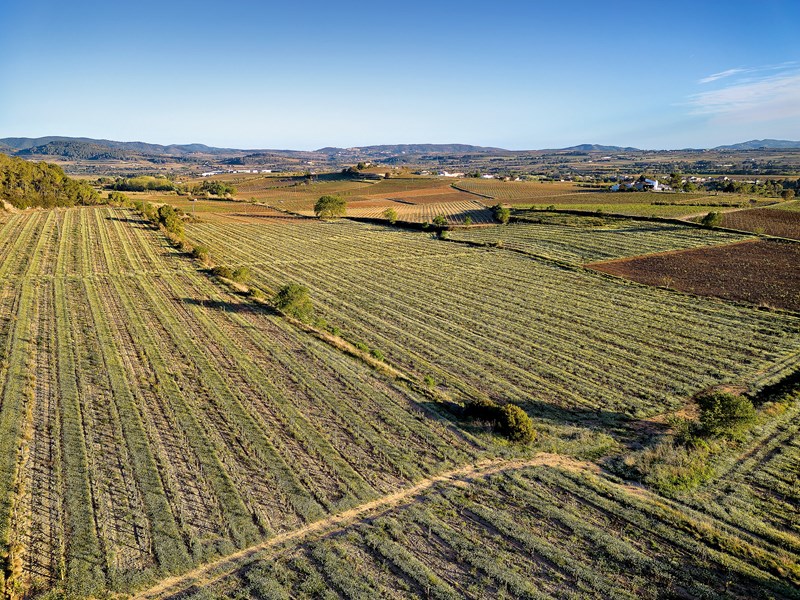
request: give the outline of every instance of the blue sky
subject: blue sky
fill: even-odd
[[[236,3],[196,1],[72,2],[0,0],[0,137],[62,135],[168,143],[198,142],[226,147],[306,149],[390,143],[466,143],[522,149],[562,147],[585,142],[655,148],[707,147],[757,138],[800,139],[800,44],[797,40],[800,0],[778,0],[711,2],[582,2],[497,2],[297,3],[242,0]]]

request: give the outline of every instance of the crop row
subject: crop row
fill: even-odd
[[[483,204],[470,200],[465,201],[417,204],[393,203],[391,207],[395,212],[399,221],[422,223],[426,222],[431,223],[436,217],[441,216],[445,218],[447,223],[451,225],[461,225],[468,218],[475,224],[486,224],[495,222],[492,214]],[[347,209],[347,216],[384,219],[385,206],[362,208],[350,205]]]
[[[456,230],[451,235],[452,239],[502,246],[553,259],[579,264],[671,250],[694,248],[727,243],[748,239],[746,236],[677,225],[628,221],[614,221],[597,227],[553,224],[513,223],[502,226],[469,230]]]
[[[14,215],[0,230],[0,243],[9,249],[0,263],[0,302],[7,319],[0,320],[0,438],[6,446],[0,470],[0,528],[5,572],[32,594],[54,586],[74,596],[102,593],[102,589],[131,590],[160,576],[185,570],[191,565],[402,488],[410,482],[473,459],[483,451],[480,444],[425,407],[419,397],[267,313],[218,288],[150,228],[123,210],[103,208]]]
[[[653,598],[662,597],[797,598],[798,558],[774,545],[750,539],[747,534],[674,503],[639,494],[602,478],[549,467],[537,467],[493,476],[462,487],[449,487],[430,492],[410,505],[295,548],[265,553],[200,594],[175,594],[172,598],[229,598],[248,591],[251,597],[404,598]]]
[[[343,222],[326,224],[229,226],[205,224],[190,227],[189,234],[235,265],[250,265],[256,284],[272,292],[291,280],[307,285],[322,315],[349,336],[380,350],[391,360],[467,394],[484,393],[498,399],[547,404],[569,409],[599,409],[637,416],[661,412],[701,389],[717,382],[752,379],[758,371],[798,350],[798,319],[629,284],[502,251],[472,249],[416,234]]]

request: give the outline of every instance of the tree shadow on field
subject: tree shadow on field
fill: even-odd
[[[271,307],[267,305],[258,304],[254,302],[233,302],[217,300],[190,298],[180,298],[181,302],[188,305],[201,307],[228,313],[265,315],[278,315],[278,312]]]
[[[115,221],[137,225],[147,226],[148,228],[152,227],[151,222],[141,217],[128,217],[108,216],[104,219],[111,221]]]
[[[630,448],[639,447],[643,444],[647,445],[667,434],[670,428],[668,424],[649,419],[638,418],[622,412],[603,409],[591,409],[583,407],[565,407],[537,400],[529,400],[519,404],[533,419],[554,425],[563,425],[581,427],[609,434],[622,444]]]

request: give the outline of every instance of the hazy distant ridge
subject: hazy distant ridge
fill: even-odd
[[[102,160],[107,159],[134,159],[138,156],[185,158],[195,155],[209,155],[268,158],[267,155],[280,156],[303,156],[342,160],[378,159],[395,157],[437,155],[494,155],[536,151],[541,150],[513,150],[465,144],[398,144],[376,145],[346,148],[326,147],[311,151],[221,148],[198,143],[162,145],[135,141],[127,142],[79,137],[48,136],[36,138],[12,137],[0,139],[0,151],[24,157],[43,156],[58,156],[70,159]],[[716,147],[712,150],[800,149],[800,141],[763,139]],[[554,150],[551,152],[638,152],[639,148],[587,143]]]
[[[718,146],[713,150],[740,150],[763,149],[796,149],[800,148],[800,141],[769,139],[764,139],[760,140],[752,140],[740,143],[729,145]]]

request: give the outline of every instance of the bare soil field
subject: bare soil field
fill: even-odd
[[[590,264],[589,268],[650,285],[657,285],[705,296],[712,296],[764,306],[800,311],[800,244],[775,240],[759,240],[714,247],[670,252],[642,257]]]

